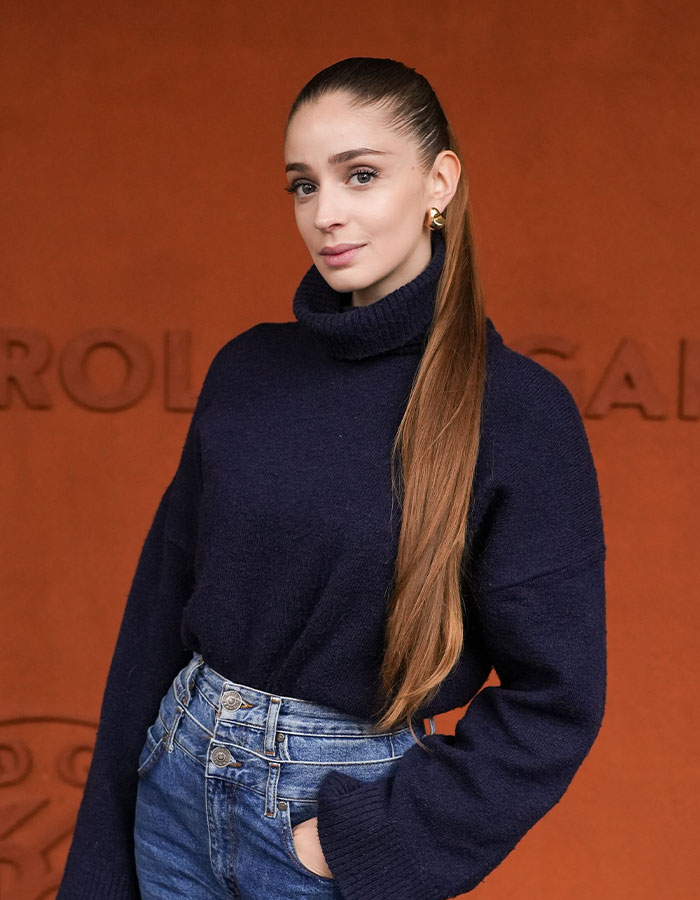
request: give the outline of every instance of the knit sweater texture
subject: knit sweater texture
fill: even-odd
[[[380,676],[388,595],[398,544],[400,513],[392,507],[390,453],[432,321],[445,250],[443,234],[432,232],[432,258],[419,276],[369,305],[345,310],[351,295],[334,291],[313,265],[304,274],[293,297],[294,321],[258,323],[227,342],[214,356],[204,380],[176,469],[156,509],[136,566],[106,684],[96,743],[58,900],[140,900],[133,856],[136,762],[164,692],[195,650],[225,678],[276,694],[314,701],[357,716],[374,717],[381,701]],[[318,838],[338,888],[345,900],[445,900],[474,889],[561,798],[597,737],[604,713],[606,691],[605,546],[598,480],[581,415],[565,383],[538,362],[508,347],[488,316],[487,360],[481,439],[468,521],[463,586],[465,633],[463,654],[436,694],[417,714],[423,718],[466,706],[453,734],[430,734],[404,754],[391,777],[364,782],[334,770],[323,779],[318,799]],[[493,668],[499,683],[483,687]]]

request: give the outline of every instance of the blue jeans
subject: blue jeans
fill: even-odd
[[[292,827],[317,815],[317,792],[323,776],[335,767],[358,779],[371,780],[389,775],[414,740],[408,727],[393,732],[375,733],[370,722],[312,702],[269,693],[229,681],[207,666],[197,653],[177,675],[161,703],[158,717],[148,730],[138,764],[139,778],[134,829],[136,866],[143,900],[185,897],[189,900],[297,900],[301,898],[343,899],[333,878],[319,875],[304,865],[296,854]],[[415,719],[414,731],[421,738],[427,733],[423,721]],[[429,719],[431,734],[436,730],[433,718]]]

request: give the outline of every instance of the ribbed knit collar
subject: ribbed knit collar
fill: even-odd
[[[390,351],[402,353],[420,352],[433,317],[437,283],[443,266],[445,250],[444,236],[439,231],[431,231],[432,256],[426,267],[414,279],[366,306],[359,306],[343,311],[343,307],[351,302],[352,293],[334,291],[313,264],[305,273],[295,293],[293,301],[293,313],[301,325],[313,333],[332,356],[348,359],[359,359]]]

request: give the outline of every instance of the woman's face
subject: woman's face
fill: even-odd
[[[430,173],[424,174],[419,167],[416,143],[387,128],[382,111],[375,107],[350,108],[346,93],[335,91],[299,108],[289,124],[285,142],[285,159],[297,226],[314,263],[330,286],[340,292],[353,292],[353,305],[367,305],[412,280],[425,268],[431,257],[430,233],[426,225],[428,208],[435,205],[442,211],[455,191],[460,168],[456,155],[447,150],[439,154]],[[335,260],[321,251],[345,244],[360,245],[358,249]],[[344,158],[333,160],[332,155],[347,154]]]

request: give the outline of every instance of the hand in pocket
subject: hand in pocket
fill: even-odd
[[[297,855],[303,864],[312,871],[320,876],[332,878],[333,876],[328,866],[324,856],[318,835],[317,824],[317,816],[296,824],[292,830],[295,849]]]

